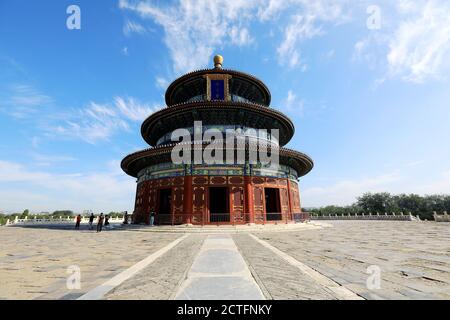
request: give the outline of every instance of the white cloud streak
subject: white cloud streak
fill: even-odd
[[[414,3],[410,1],[402,1],[399,9],[401,13],[408,13],[407,17],[401,21],[394,35],[389,43],[389,51],[387,58],[390,70],[393,74],[402,76],[406,80],[420,83],[430,78],[434,78],[446,75],[450,69],[450,3],[447,1],[435,1],[431,0],[424,3],[420,1]]]
[[[125,36],[129,36],[133,34],[133,33],[142,35],[143,34],[147,33],[147,30],[140,24],[134,21],[127,20],[124,24],[123,28],[123,32]]]
[[[450,171],[447,170],[442,172],[439,178],[431,178],[427,181],[419,180],[405,173],[395,172],[357,179],[353,178],[346,179],[320,187],[305,187],[302,193],[303,207],[318,207],[330,205],[349,205],[355,202],[359,196],[367,192],[388,192],[394,194],[412,193],[421,195],[442,194],[450,194]],[[417,163],[412,164],[417,166]]]
[[[58,174],[42,171],[34,171],[19,163],[0,160],[0,196],[2,200],[0,210],[6,212],[21,211],[27,208],[33,211],[53,211],[59,209],[70,209],[80,211],[89,209],[103,212],[122,210],[132,210],[135,187],[135,182],[120,171],[119,161],[111,161],[105,166],[109,169],[99,173],[69,174]]]
[[[222,46],[225,42],[231,42],[237,45],[246,45],[251,39],[247,29],[241,25],[251,13],[251,9],[255,6],[254,2],[241,0],[233,1],[220,0],[216,1],[203,1],[181,0],[177,5],[160,7],[145,1],[137,1],[119,0],[119,8],[137,13],[144,18],[152,19],[156,23],[163,27],[165,34],[164,41],[170,52],[174,65],[174,72],[180,73],[201,68],[207,66],[215,48]]]
[[[301,40],[312,38],[322,33],[320,23],[325,22],[337,23],[343,20],[345,16],[343,13],[341,4],[348,1],[326,0],[315,1],[297,0],[280,1],[272,0],[258,0],[254,1],[240,0],[228,1],[224,0],[208,1],[179,0],[175,5],[157,6],[147,1],[119,0],[119,8],[134,12],[144,18],[150,19],[164,28],[165,36],[165,44],[169,48],[176,73],[186,72],[207,66],[210,58],[216,49],[228,45],[244,46],[254,43],[255,40],[250,33],[249,26],[252,21],[267,22],[271,19],[278,18],[280,13],[285,10],[292,12],[290,21],[284,31],[283,39],[277,50],[280,63],[293,67],[302,66],[298,46]]]
[[[303,116],[304,106],[304,101],[298,98],[296,94],[291,90],[289,90],[286,98],[283,102],[283,106],[285,110],[289,113],[301,116]]]
[[[31,85],[17,84],[9,87],[0,102],[0,110],[15,118],[23,119],[33,115],[52,104],[54,99],[42,93]]]
[[[400,0],[394,3],[388,2],[384,3],[381,17],[382,21],[382,29],[375,31],[371,31],[367,36],[356,43],[354,49],[354,60],[367,62],[369,68],[381,70],[385,73],[382,78],[399,78],[407,82],[422,83],[430,80],[447,79],[450,69],[450,2],[442,0]]]
[[[99,104],[91,101],[87,107],[70,116],[64,123],[59,125],[52,129],[57,135],[63,135],[68,138],[77,138],[91,144],[97,143],[95,142],[109,140],[117,131],[128,131],[130,128],[130,122],[138,122],[142,121],[160,107],[155,106],[151,106],[144,104],[133,98],[115,97],[113,103],[109,104]]]

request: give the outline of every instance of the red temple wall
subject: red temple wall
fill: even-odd
[[[196,224],[208,220],[209,208],[209,187],[226,187],[228,191],[228,206],[230,215],[235,217],[235,223],[246,223],[253,222],[258,223],[265,222],[265,188],[274,188],[279,189],[280,212],[284,219],[292,220],[292,213],[301,213],[298,185],[295,181],[279,178],[232,176],[187,176],[144,181],[137,185],[134,221],[138,223],[148,223],[150,210],[159,213],[159,189],[171,189],[171,206],[170,210],[175,223],[192,223]]]

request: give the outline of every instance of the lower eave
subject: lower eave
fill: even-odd
[[[170,157],[171,152],[175,144],[169,144],[143,150],[130,154],[123,159],[121,163],[121,167],[125,173],[136,178],[139,171],[148,166],[160,163],[172,162]],[[293,150],[285,148],[279,148],[280,164],[288,165],[297,171],[299,177],[303,176],[310,172],[314,165],[313,160],[306,154]],[[252,144],[246,143],[245,148],[246,152],[253,152],[257,151],[257,146]],[[193,149],[201,147],[199,145],[193,145]],[[207,145],[203,144],[202,149],[204,149]]]

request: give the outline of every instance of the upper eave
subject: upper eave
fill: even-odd
[[[190,72],[178,78],[171,83],[167,89],[165,95],[165,101],[167,106],[173,106],[172,96],[176,88],[181,84],[194,78],[199,76],[203,76],[209,74],[227,74],[233,76],[244,78],[248,81],[253,83],[258,86],[265,95],[266,107],[270,105],[271,99],[271,95],[270,91],[266,85],[260,80],[256,77],[250,74],[234,70],[228,69],[216,68],[211,69],[204,69]]]

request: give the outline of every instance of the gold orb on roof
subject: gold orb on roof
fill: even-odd
[[[223,64],[223,57],[220,55],[215,55],[214,58],[214,66],[217,68],[221,68]]]

